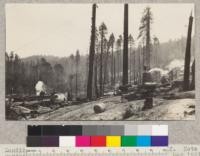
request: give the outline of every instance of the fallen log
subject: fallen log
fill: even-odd
[[[37,113],[41,114],[44,113],[51,111],[51,108],[47,107],[39,106],[38,110],[37,108]]]
[[[100,113],[104,112],[106,109],[106,105],[103,103],[99,103],[95,104],[93,108],[95,113],[97,114]]]
[[[27,101],[23,102],[23,105],[26,106],[39,105],[43,104],[46,105],[50,105],[51,103],[51,99],[44,99],[46,100],[38,101],[39,100],[33,101]]]
[[[13,95],[15,96],[10,96],[11,100],[12,98],[14,102],[30,101],[40,100],[49,99],[51,98],[51,95],[37,96],[33,95],[35,96],[21,96]]]
[[[189,91],[185,92],[182,92],[174,93],[167,95],[162,98],[170,100],[177,99],[183,99],[187,98],[190,99],[194,99],[195,97],[195,92],[193,91]]]
[[[22,106],[17,106],[12,108],[10,108],[18,114],[18,115],[23,114],[28,114],[32,113],[32,110]]]

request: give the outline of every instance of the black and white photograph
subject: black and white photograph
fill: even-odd
[[[193,3],[94,3],[75,4],[69,3],[8,3],[6,6],[6,42],[5,61],[5,112],[6,120],[33,121],[67,121],[94,120],[98,121],[151,120],[195,120],[195,45],[194,41],[195,37],[195,12]]]

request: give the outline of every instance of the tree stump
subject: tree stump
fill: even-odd
[[[156,83],[145,83],[144,86],[146,90],[145,93],[144,97],[145,97],[144,105],[142,110],[151,109],[153,106],[153,94],[155,90],[156,86]]]
[[[150,109],[153,108],[153,97],[146,97],[144,102],[144,106],[143,106],[142,110]]]

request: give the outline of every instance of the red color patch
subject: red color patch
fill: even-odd
[[[91,136],[91,146],[98,147],[105,147],[106,145],[106,136]]]

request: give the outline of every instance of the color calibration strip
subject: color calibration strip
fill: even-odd
[[[60,126],[56,125],[43,125],[39,126],[28,126],[28,130],[27,145],[29,147],[151,147],[168,146],[168,125],[127,125],[123,126],[119,125],[108,126],[108,125],[104,126],[84,125],[85,126],[75,125]]]

